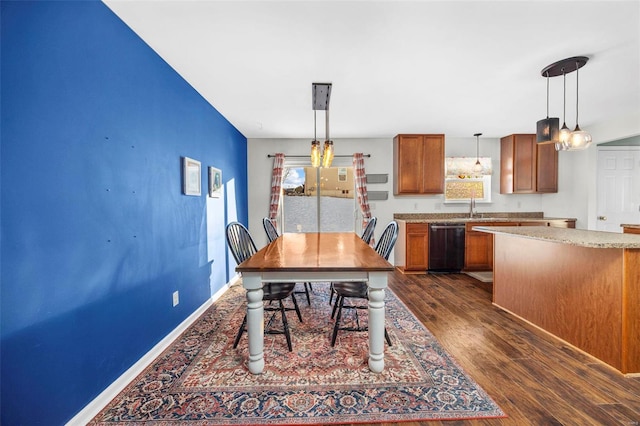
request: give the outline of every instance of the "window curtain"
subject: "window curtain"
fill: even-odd
[[[369,221],[372,217],[369,204],[366,183],[366,176],[364,166],[364,158],[362,153],[355,153],[353,157],[353,165],[355,185],[356,186],[357,200],[363,216],[362,229],[364,230]],[[373,245],[375,244],[374,238],[372,238],[370,244]]]
[[[285,155],[282,153],[276,153],[273,164],[271,184],[271,193],[269,211],[269,218],[273,224],[277,227],[276,220],[278,212],[281,191],[284,161]]]

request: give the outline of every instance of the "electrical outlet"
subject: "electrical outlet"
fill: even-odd
[[[179,291],[175,291],[173,294],[173,307],[177,306],[179,303]]]

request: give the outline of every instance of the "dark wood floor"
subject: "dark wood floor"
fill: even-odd
[[[491,300],[491,287],[463,274],[435,275],[406,275],[396,272],[389,275],[389,287],[395,292],[465,370],[500,406],[509,418],[469,421],[427,422],[428,426],[447,425],[640,425],[640,377],[626,378],[615,370],[492,305]],[[406,426],[418,423],[401,423]]]

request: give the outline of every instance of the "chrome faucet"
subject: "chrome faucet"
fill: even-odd
[[[470,198],[470,203],[469,218],[473,218],[476,217],[477,214],[475,210],[476,209],[475,200],[474,196],[472,194]]]

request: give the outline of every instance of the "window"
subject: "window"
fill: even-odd
[[[447,157],[445,163],[445,203],[468,203],[472,198],[478,202],[491,202],[491,177],[492,169],[491,158],[487,157],[481,157],[480,160],[482,167],[482,172],[474,172],[473,168],[476,162],[476,158],[456,157]]]
[[[355,231],[356,211],[355,186],[352,167],[314,168],[307,164],[297,164],[285,160],[283,175],[283,195],[281,199],[281,220],[283,232],[351,232]]]

